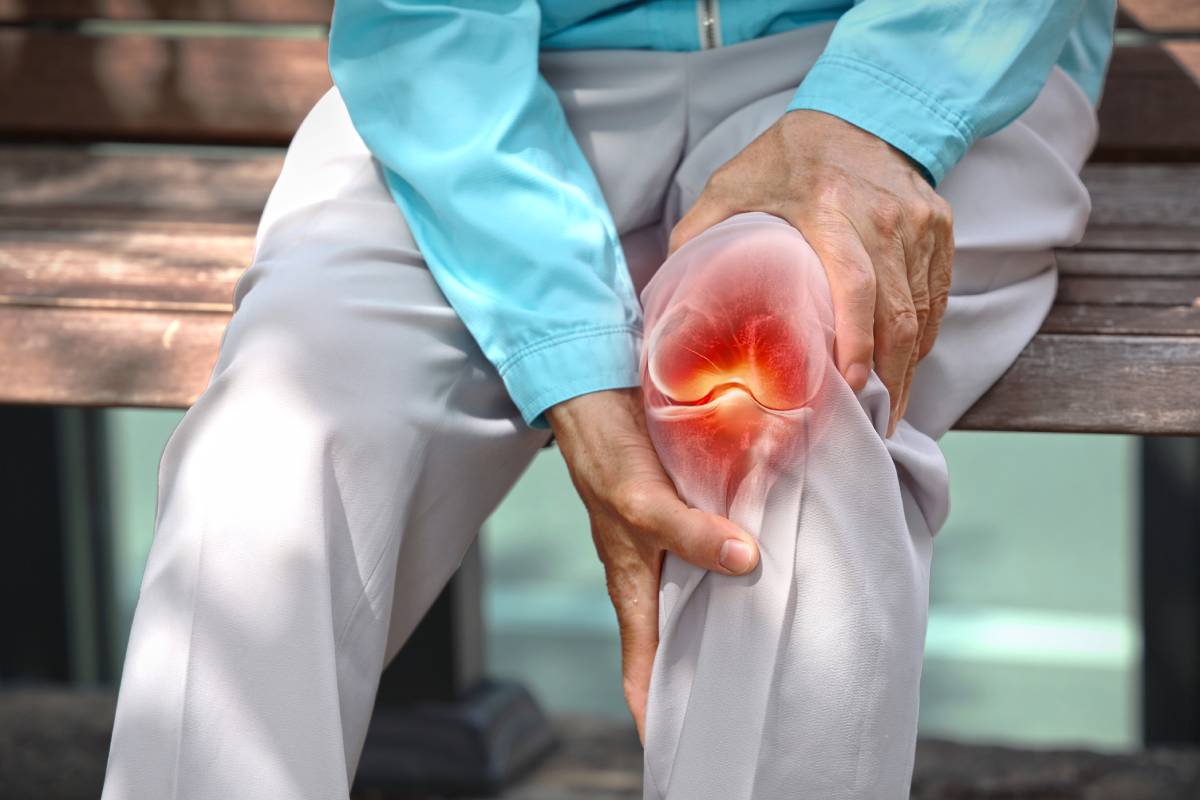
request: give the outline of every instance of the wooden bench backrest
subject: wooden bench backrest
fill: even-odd
[[[180,142],[210,144],[285,145],[303,116],[329,84],[324,39],[332,0],[0,0],[0,139],[19,140]],[[1128,0],[1122,3],[1120,34],[1101,111],[1102,133],[1096,160],[1200,161],[1200,41],[1171,35],[1200,30],[1200,4],[1192,0]]]

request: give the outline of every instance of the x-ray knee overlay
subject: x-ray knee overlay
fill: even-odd
[[[649,431],[657,452],[684,500],[695,507],[732,517],[753,529],[772,483],[802,464],[805,442],[820,430],[820,399],[823,382],[836,374],[832,366],[833,316],[825,274],[814,251],[796,229],[779,218],[761,212],[735,216],[700,235],[668,259],[643,292],[646,333],[640,368]]]

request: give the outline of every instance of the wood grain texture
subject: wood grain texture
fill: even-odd
[[[283,23],[328,23],[332,9],[332,0],[0,0],[0,22],[73,21],[92,19],[131,20],[192,20],[216,22]]]
[[[0,339],[8,343],[6,357],[0,360],[0,379],[5,402],[108,406],[185,407],[192,403],[206,384],[227,318],[224,314],[139,312],[0,306]],[[1200,434],[1200,338],[1171,337],[1091,336],[1041,334],[1032,342],[1014,366],[958,423],[959,429],[1167,434]]]
[[[0,305],[0,341],[4,342],[4,357],[0,359],[0,390],[3,402],[98,406],[120,406],[182,408],[191,405],[207,383],[228,317],[222,314],[201,314],[64,309]]]
[[[270,148],[238,149],[234,154],[222,148],[140,147],[97,148],[84,146],[0,145],[0,212],[22,213],[54,208],[56,218],[78,216],[99,209],[151,212],[184,211],[188,219],[239,216],[252,223],[257,220],[282,166],[283,151]]]
[[[1200,86],[1181,65],[1178,59],[1159,45],[1134,46],[1115,49],[1099,109],[1100,137],[1093,160],[1200,160]]]
[[[61,138],[239,144],[285,144],[309,109],[330,86],[323,40],[222,37],[171,38],[146,35],[112,36],[78,36],[70,33],[36,30],[0,29],[0,133],[9,138]]]
[[[1200,339],[1179,337],[1087,336],[1043,334],[1036,336],[1010,369],[955,426],[965,430],[1003,430],[1200,435]]]
[[[1200,277],[1200,252],[1113,251],[1063,250],[1058,253],[1057,259],[1060,272],[1063,276],[1161,277]]]
[[[0,29],[0,135],[10,139],[69,138],[88,140],[285,144],[309,109],[331,84],[322,40],[210,36],[198,37],[163,37],[144,35],[80,36],[71,31]],[[1172,43],[1172,52],[1157,45],[1117,48],[1099,112],[1102,132],[1096,155],[1102,160],[1157,159],[1200,159],[1200,87],[1184,69],[1199,57],[1193,42]]]
[[[1145,31],[1160,33],[1195,32],[1200,31],[1200,4],[1192,0],[1121,0],[1119,5],[1123,16]]]
[[[121,152],[77,147],[0,146],[0,400],[7,402],[185,407],[195,399],[207,381],[230,309],[236,281],[252,257],[255,219],[280,166],[279,153],[195,156],[170,148]],[[1083,246],[1061,253],[1060,297],[1042,330],[1000,382],[967,415],[959,427],[981,429],[1200,434],[1200,310],[1191,304],[1200,287],[1200,203],[1195,190],[1200,166],[1092,165],[1084,173],[1096,210]]]
[[[1041,329],[1041,333],[1050,333],[1079,335],[1098,334],[1106,335],[1191,336],[1200,337],[1200,308],[1192,306],[1139,306],[1101,305],[1075,305],[1057,304],[1052,309]]]

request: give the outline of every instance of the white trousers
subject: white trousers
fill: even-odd
[[[347,797],[383,667],[405,640],[458,564],[480,526],[547,438],[522,424],[499,379],[439,291],[336,91],[330,91],[301,125],[261,221],[255,260],[238,285],[234,314],[209,386],[175,431],[161,461],[158,519],[125,661],[104,795],[107,800]],[[947,468],[934,442],[1007,367],[1039,326],[1055,292],[1052,249],[1079,238],[1090,206],[1077,172],[1095,136],[1094,114],[1081,92],[1057,71],[1034,106],[1006,130],[977,144],[940,188],[955,210],[957,251],[953,294],[938,343],[917,373],[907,420],[892,439],[883,439],[888,398],[877,379],[837,407],[837,433],[808,455],[804,485],[766,503],[764,580],[699,580],[682,612],[669,590],[690,580],[674,563],[665,578],[664,636],[650,700],[647,795],[684,799],[906,797],[913,753],[932,535],[947,516]],[[542,65],[604,190],[640,285],[663,258],[664,233],[697,196],[709,174],[777,118],[829,35],[825,25],[727,48],[695,53],[600,51],[546,54]]]

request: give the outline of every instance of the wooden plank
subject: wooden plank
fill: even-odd
[[[227,318],[224,314],[107,311],[0,306],[0,340],[12,343],[5,359],[0,360],[0,381],[4,402],[159,407],[187,407],[207,383]],[[1011,370],[972,408],[957,427],[972,430],[994,430],[1200,434],[1200,339],[1177,337],[1068,336],[1038,335]]]
[[[150,36],[80,36],[52,31],[0,29],[0,133],[9,138],[61,138],[241,144],[286,144],[300,121],[331,84],[325,60],[325,44],[323,40],[220,37],[173,38]]]
[[[24,212],[0,209],[0,296],[46,303],[58,299],[75,303],[92,300],[109,308],[124,303],[133,308],[159,302],[175,307],[213,308],[213,303],[228,303],[236,279],[253,258],[256,211],[237,221],[220,221],[197,215],[198,219],[154,219],[139,210],[100,209],[106,216],[85,208],[64,215],[58,208]],[[1090,251],[1066,251],[1060,254],[1063,270],[1058,299],[1061,303],[1102,305],[1191,306],[1200,292],[1200,253],[1145,253]]]
[[[1177,337],[1076,336],[1045,334],[1035,337],[1010,370],[975,405],[955,427],[966,430],[1001,430],[1200,435],[1200,339]]]
[[[1200,301],[1200,278],[1181,278],[1065,276],[1060,281],[1056,302],[1070,304],[1166,306],[1191,307]]]
[[[11,306],[0,306],[0,341],[6,342],[5,358],[0,359],[0,399],[5,402],[95,406],[188,407],[207,383],[228,317],[221,314],[201,314],[61,309]]]
[[[1099,109],[1100,137],[1093,160],[1200,160],[1200,88],[1167,50],[1157,45],[1118,47],[1114,52]]]
[[[282,152],[275,150],[229,152],[219,148],[198,152],[185,148],[128,146],[124,149],[0,144],[0,211],[23,213],[37,209],[55,209],[71,212],[102,208],[151,210],[178,209],[190,212],[234,209],[258,215],[282,165]],[[1129,250],[1150,243],[1159,235],[1170,238],[1166,248],[1200,250],[1185,246],[1200,229],[1200,164],[1090,164],[1085,166],[1082,175],[1093,202],[1089,234],[1106,229],[1105,248],[1119,246]],[[1155,256],[1154,264],[1161,264],[1166,256]]]
[[[0,0],[0,21],[10,23],[45,21],[65,22],[92,19],[133,20],[191,20],[215,22],[327,24],[331,16],[332,0]]]
[[[1054,305],[1041,329],[1040,333],[1120,335],[1200,336],[1200,308],[1177,306],[1062,305]]]
[[[1082,249],[1114,251],[1200,251],[1200,230],[1173,226],[1113,225],[1098,224],[1088,228],[1079,246]]]
[[[1192,80],[1200,86],[1200,43],[1192,40],[1176,40],[1164,42],[1163,47],[1167,52]],[[1196,8],[1200,8],[1199,3]]]
[[[1132,228],[1143,228],[1153,233],[1175,231],[1178,238],[1200,232],[1200,164],[1090,164],[1084,168],[1082,176],[1092,198],[1091,229],[1096,230],[1108,228],[1121,231],[1133,239],[1138,237]]]
[[[174,210],[188,212],[189,218],[227,217],[236,214],[252,222],[257,219],[282,166],[282,152],[274,149],[236,150],[233,154],[219,147],[209,151],[169,147],[131,147],[120,149],[70,146],[0,145],[0,209],[14,209],[21,213],[47,208],[69,213],[102,208],[149,211]]]
[[[10,138],[49,138],[285,144],[309,108],[330,85],[323,41],[212,36],[180,38],[132,35],[82,36],[63,31],[9,29],[0,30],[0,134]],[[1200,159],[1200,88],[1179,65],[1195,51],[1185,41],[1174,56],[1158,45],[1117,48],[1101,109],[1101,137],[1096,156],[1101,159]]]
[[[224,311],[230,308],[235,281],[250,263],[254,246],[254,227],[249,225],[162,223],[105,226],[93,224],[84,229],[43,227],[32,230],[8,230],[0,217],[0,303],[30,303],[119,308],[162,308]]]
[[[1123,16],[1145,31],[1159,33],[1196,32],[1200,30],[1200,5],[1193,0],[1121,0],[1120,7]]]
[[[1154,252],[1063,250],[1057,253],[1058,268],[1063,276],[1159,277],[1200,277],[1200,252]]]

